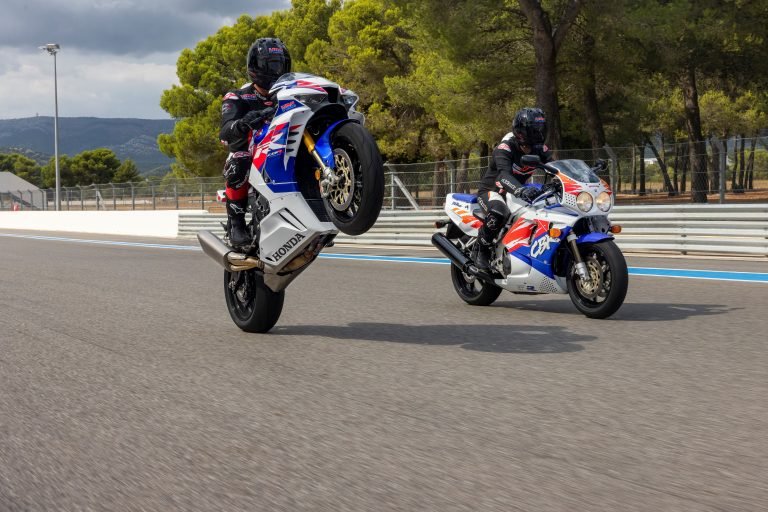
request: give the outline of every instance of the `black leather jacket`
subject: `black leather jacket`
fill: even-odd
[[[478,193],[490,191],[499,191],[500,188],[510,192],[513,192],[528,180],[532,175],[534,168],[521,165],[521,157],[526,154],[521,150],[517,141],[512,133],[508,133],[494,150],[492,156],[489,167],[481,181]],[[543,163],[550,162],[553,158],[548,148],[545,144],[541,150],[534,150],[531,154],[539,155]]]
[[[248,112],[274,106],[273,100],[257,93],[253,84],[249,84],[240,89],[230,91],[224,96],[222,105],[221,118],[220,139],[223,144],[227,145],[230,152],[247,151],[248,147],[250,130],[242,131],[238,128],[238,120],[245,116]]]

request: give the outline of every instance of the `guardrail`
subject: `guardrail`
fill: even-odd
[[[697,253],[768,256],[768,204],[749,204],[715,205],[662,205],[616,206],[610,217],[613,222],[622,226],[622,233],[616,236],[617,243],[624,252],[676,253],[680,254]],[[433,221],[446,216],[442,210],[398,211],[383,210],[375,226],[367,233],[358,237],[350,237],[340,233],[336,242],[347,244],[371,245],[430,246],[430,237],[434,232]],[[194,237],[199,229],[210,229],[222,236],[224,231],[220,224],[226,220],[226,215],[200,213],[183,213],[179,218],[179,237]]]

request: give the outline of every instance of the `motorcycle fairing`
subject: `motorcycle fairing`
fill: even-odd
[[[253,161],[252,173],[254,168],[262,175],[269,188],[276,192],[294,192],[299,190],[295,178],[295,166],[296,156],[303,142],[302,134],[313,114],[311,109],[296,99],[294,95],[305,93],[315,94],[319,91],[326,92],[319,84],[336,85],[321,79],[293,80],[276,84],[271,93],[276,96],[278,106],[276,114],[269,125],[261,129],[253,135],[251,149]]]
[[[303,142],[302,135],[313,114],[312,110],[293,96],[301,94],[316,94],[321,91],[325,93],[324,86],[334,87],[338,85],[316,77],[296,79],[291,75],[284,75],[282,82],[277,83],[271,92],[277,99],[277,112],[271,123],[253,134],[251,149],[252,167],[249,179],[251,186],[269,202],[269,213],[260,221],[259,240],[259,257],[270,266],[269,273],[277,273],[290,262],[305,251],[310,244],[320,236],[339,233],[333,222],[321,221],[300,192],[295,174],[296,156]]]
[[[298,255],[319,235],[334,234],[338,232],[332,222],[324,222],[319,219],[300,192],[280,191],[266,183],[263,176],[258,173],[252,173],[250,178],[251,184],[257,192],[263,196],[269,202],[270,208],[269,213],[260,221],[259,242],[260,259],[272,266],[276,273]]]
[[[258,145],[252,148],[253,162],[253,167],[262,174],[266,183],[271,185],[275,191],[298,191],[294,178],[294,169],[290,157],[287,164],[284,158],[287,152],[289,126],[288,122],[273,123]]]
[[[586,183],[580,182],[566,175],[560,171],[555,177],[561,182],[563,189],[563,204],[573,210],[577,209],[577,199],[579,194],[585,191],[590,193],[594,197],[603,192],[611,193],[610,188],[604,180],[600,180],[596,183]],[[585,212],[585,215],[596,214],[600,215],[605,213],[599,211],[594,203],[590,212]]]
[[[521,217],[516,220],[501,240],[509,253],[514,253],[520,248],[529,246],[531,241],[531,236],[536,225],[533,221]]]
[[[452,222],[456,225],[466,234],[474,237],[478,236],[479,228],[483,225],[483,221],[477,216],[482,210],[478,203],[460,199],[458,197],[467,198],[468,194],[448,194],[446,197],[445,210]],[[475,196],[469,196],[476,198]]]

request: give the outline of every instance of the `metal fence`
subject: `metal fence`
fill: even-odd
[[[657,145],[658,158],[648,148],[644,153],[638,145],[612,148],[560,150],[556,155],[558,159],[575,158],[593,162],[599,158],[611,162],[605,177],[620,197],[639,197],[657,194],[668,195],[670,184],[676,193],[684,196],[690,192],[691,175],[687,143]],[[184,209],[217,210],[216,191],[223,188],[223,178],[201,178],[179,179],[166,178],[162,180],[123,184],[106,184],[62,188],[61,199],[62,210],[125,210]],[[463,159],[417,163],[385,164],[385,208],[394,210],[439,208],[446,194],[452,192],[475,192],[491,158],[474,155]],[[717,194],[720,187],[719,170],[724,170],[724,191],[768,190],[768,152],[763,138],[743,139],[744,152],[740,151],[743,140],[731,139],[722,145],[727,150],[718,152],[716,139],[707,143],[709,193]],[[30,191],[11,191],[0,194],[0,210],[55,209],[53,189]],[[541,180],[543,175],[535,174],[533,180]]]
[[[658,157],[648,148],[643,155],[640,145],[612,148],[559,150],[555,156],[559,159],[580,159],[591,163],[601,158],[610,164],[602,177],[611,183],[612,188],[619,196],[640,198],[655,195],[690,195],[692,177],[687,143],[661,145],[657,147]],[[387,164],[387,186],[385,206],[390,209],[432,208],[441,206],[445,195],[452,192],[475,193],[492,157],[474,157],[463,159],[421,163]],[[724,193],[742,193],[749,191],[768,190],[768,151],[762,138],[745,140],[744,156],[733,150],[742,143],[734,140],[722,145],[729,151],[717,151],[717,141],[707,143],[707,181],[709,194],[720,193],[721,169],[723,174]],[[533,179],[540,182],[543,178],[543,173],[535,173]]]
[[[623,251],[662,254],[719,254],[768,257],[768,227],[765,221],[768,216],[768,204],[686,205],[633,205],[617,206],[610,214],[611,221],[621,226],[623,231],[614,238]],[[338,244],[412,246],[431,247],[431,237],[435,230],[434,221],[446,217],[444,210],[423,209],[418,211],[410,210],[384,210],[374,226],[365,234],[358,236],[350,236],[340,233],[335,240]],[[210,230],[220,236],[224,234],[222,224],[226,218],[225,214],[216,214],[188,212],[180,215],[178,236],[184,238],[194,238],[199,230]]]
[[[218,204],[216,197],[217,190],[223,188],[223,180],[219,178],[192,178],[188,179],[165,179],[161,181],[149,181],[120,184],[97,184],[86,186],[61,188],[60,201],[62,210],[135,210],[192,209],[207,210],[213,205]],[[0,192],[0,210],[55,210],[55,189],[40,189],[38,190]]]

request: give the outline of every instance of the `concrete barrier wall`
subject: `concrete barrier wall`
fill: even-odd
[[[178,236],[179,216],[191,212],[187,210],[169,210],[165,211],[24,211],[0,212],[0,229],[12,229],[83,233],[174,238]]]

